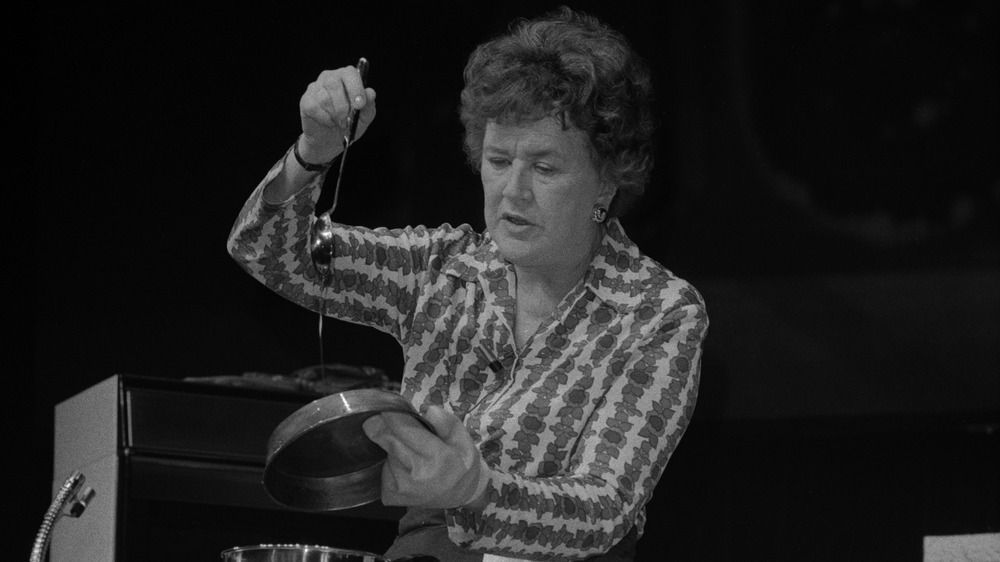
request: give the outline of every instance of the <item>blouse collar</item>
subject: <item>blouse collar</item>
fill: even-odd
[[[634,308],[640,303],[643,283],[648,277],[647,264],[637,246],[627,237],[617,217],[607,220],[604,236],[593,259],[584,275],[584,285],[595,296],[621,312]],[[485,231],[480,237],[479,244],[470,252],[459,253],[447,261],[443,268],[443,273],[458,277],[469,282],[480,282],[488,286],[513,274],[513,266],[504,259],[490,233]]]

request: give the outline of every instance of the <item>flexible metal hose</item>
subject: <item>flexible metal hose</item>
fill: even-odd
[[[44,562],[50,543],[52,530],[56,522],[63,514],[67,504],[76,499],[77,494],[85,479],[81,472],[77,471],[72,474],[63,484],[50,505],[44,517],[34,543],[29,562]]]

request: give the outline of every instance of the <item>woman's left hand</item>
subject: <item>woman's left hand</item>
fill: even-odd
[[[382,502],[386,505],[415,506],[432,508],[481,507],[484,502],[489,470],[463,423],[457,416],[439,407],[431,406],[424,417],[435,430],[436,435],[409,415],[397,413],[385,413],[371,417],[363,423],[363,428],[367,436],[387,452],[388,458],[382,470]]]

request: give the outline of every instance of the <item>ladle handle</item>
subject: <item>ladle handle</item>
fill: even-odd
[[[340,186],[345,166],[348,149],[355,137],[360,116],[361,110],[356,109],[349,114],[346,128],[344,134],[344,148],[340,158],[340,163],[334,191],[333,200],[330,209],[321,215],[316,215],[324,222],[329,224],[329,218],[337,206],[339,195]],[[366,58],[362,57],[358,61],[357,66],[362,82],[362,86],[365,87],[369,64]]]
[[[361,110],[357,109],[350,114],[344,140],[345,147],[349,145],[355,138]],[[366,84],[366,80],[369,64],[366,58],[361,57],[356,65],[361,78],[363,88]]]

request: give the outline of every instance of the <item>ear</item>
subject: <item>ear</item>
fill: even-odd
[[[595,203],[604,205],[606,207],[610,207],[612,201],[617,193],[617,186],[607,181],[602,181],[598,196]]]

